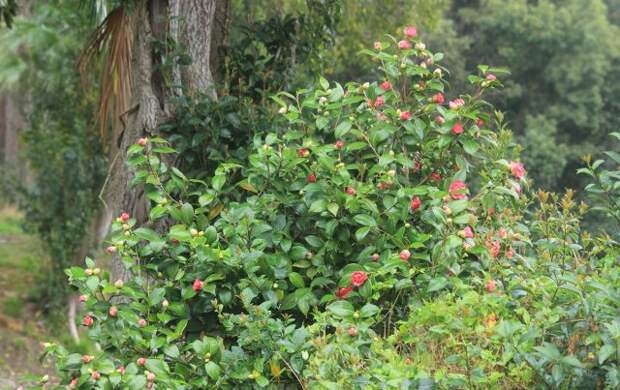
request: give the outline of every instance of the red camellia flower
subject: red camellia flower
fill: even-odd
[[[456,122],[452,128],[452,133],[456,135],[462,134],[464,130],[462,125],[460,122]]]
[[[306,148],[299,148],[297,151],[298,158],[299,157],[304,158],[308,156],[309,154],[309,150]]]
[[[405,249],[400,252],[399,256],[402,260],[406,261],[410,258],[411,254],[409,250]]]
[[[409,41],[405,40],[402,40],[398,42],[398,45],[399,49],[410,49],[411,47],[411,45]]]
[[[351,282],[353,286],[359,287],[363,285],[366,281],[368,277],[366,273],[362,271],[353,271],[351,275]]]
[[[385,102],[383,96],[378,96],[375,100],[373,104],[374,107],[378,108],[383,106]]]
[[[524,166],[521,162],[510,162],[509,166],[512,174],[515,178],[519,179],[519,180],[523,178],[526,172]]]
[[[315,183],[317,179],[315,174],[313,173],[312,173],[308,175],[307,180],[310,183]]]
[[[351,195],[351,196],[356,194],[356,192],[355,188],[354,188],[350,186],[348,188],[347,186],[345,190],[346,194]]]
[[[463,237],[468,238],[474,238],[474,230],[470,227],[469,226],[465,226],[465,229],[463,229]]]
[[[128,213],[124,212],[120,215],[120,217],[121,221],[125,223],[126,222],[130,219],[130,217]]]
[[[441,181],[442,177],[441,176],[438,172],[433,171],[430,175],[430,177],[433,181],[437,182]]]
[[[416,36],[417,35],[417,31],[416,27],[412,26],[408,26],[404,28],[404,33],[407,37],[411,38]]]
[[[118,311],[117,307],[113,306],[109,308],[109,315],[112,317],[116,317],[118,313]]]
[[[94,322],[93,318],[91,316],[87,315],[83,317],[82,325],[88,327],[92,326]]]
[[[491,73],[486,76],[486,80],[493,81],[495,81],[497,79],[495,75]]]
[[[339,150],[343,148],[344,146],[344,141],[340,140],[337,140],[334,145],[337,150]]]
[[[335,294],[338,298],[343,299],[345,299],[348,295],[351,291],[352,293],[353,288],[349,286],[350,287],[344,287],[337,290]]]
[[[409,111],[403,111],[405,112],[401,112],[399,116],[401,120],[406,121],[410,120],[412,116],[411,112]]]
[[[457,181],[452,182],[449,187],[449,192],[450,196],[454,199],[466,199],[467,195],[464,193],[467,189],[467,187],[465,183],[459,180],[455,180]]]
[[[200,292],[202,288],[202,281],[199,279],[195,279],[195,281],[193,283],[193,287],[192,287],[195,292]]]
[[[146,359],[143,357],[139,357],[141,358],[138,358],[136,362],[138,366],[144,366],[146,362]]]
[[[443,116],[439,115],[438,114],[435,118],[435,122],[440,125],[443,125],[445,122],[445,120]]]
[[[380,84],[381,89],[385,90],[386,91],[391,89],[392,87],[391,83],[389,81],[385,81]]]
[[[419,209],[422,203],[421,199],[418,197],[414,197],[411,199],[410,206],[411,210],[415,211],[415,210]]]
[[[485,285],[486,290],[491,293],[495,291],[496,289],[496,283],[495,281],[491,279],[492,280],[487,281]]]
[[[485,124],[484,120],[483,120],[480,118],[479,117],[476,121],[476,123],[477,127],[481,128]]]
[[[438,93],[433,96],[433,102],[437,103],[438,104],[443,104],[445,100],[445,98],[443,94],[442,93]]]

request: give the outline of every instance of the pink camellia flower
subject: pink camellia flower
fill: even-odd
[[[486,243],[487,248],[491,257],[495,258],[499,256],[501,243],[497,240],[494,241]]]
[[[517,194],[521,194],[522,190],[521,185],[519,183],[515,183],[514,186],[515,191]]]
[[[352,326],[348,328],[348,335],[352,337],[356,337],[358,335],[358,331],[356,327]]]
[[[498,230],[498,234],[501,239],[506,239],[508,236],[508,231],[503,227],[502,227]]]
[[[374,49],[376,50],[380,50],[382,49],[382,45],[381,42],[377,41],[375,41],[373,45]]]
[[[352,287],[348,286],[350,287],[344,287],[337,290],[335,294],[338,298],[343,299],[345,299],[348,295],[353,290]]]
[[[519,180],[523,178],[526,172],[524,166],[521,162],[510,162],[509,166],[512,174],[515,178],[519,179]]]
[[[108,246],[105,251],[107,252],[105,253],[112,254],[116,253],[117,249],[115,246]]]
[[[71,389],[75,388],[77,386],[78,382],[78,378],[73,378],[70,382],[68,386]]]
[[[138,358],[136,362],[138,366],[144,366],[146,362],[146,359],[143,357],[139,357],[141,358]]]
[[[351,275],[351,282],[353,286],[359,287],[363,285],[366,281],[368,277],[366,273],[362,271],[353,271]]]
[[[316,175],[313,173],[312,173],[308,175],[307,180],[310,183],[315,183],[317,179]]]
[[[468,226],[467,226],[463,229],[462,233],[464,238],[472,238],[474,237],[474,233],[472,228]]]
[[[113,306],[109,308],[109,315],[112,317],[116,317],[118,313],[118,311],[117,307]]]
[[[101,375],[98,371],[93,371],[91,374],[91,378],[96,381],[99,379],[100,379]]]
[[[449,189],[449,193],[452,198],[457,200],[460,199],[466,199],[467,197],[468,196],[464,193],[467,189],[467,188],[466,184],[462,181],[458,180],[456,180],[450,184]]]
[[[382,107],[384,105],[385,101],[383,97],[384,96],[378,96],[375,100],[373,106],[376,108]]]
[[[485,124],[484,120],[481,119],[481,118],[477,118],[479,119],[476,119],[476,126],[480,128]]]
[[[409,38],[415,37],[417,35],[417,31],[416,27],[412,26],[408,26],[404,28],[404,34]]]
[[[405,40],[402,40],[398,42],[398,47],[401,49],[410,49],[411,47],[411,45],[409,41]]]
[[[495,75],[491,73],[486,76],[486,80],[493,81],[495,81],[497,79]]]
[[[148,372],[146,376],[148,382],[153,382],[155,380],[156,376],[154,373],[150,372]]]
[[[299,148],[297,151],[297,153],[298,157],[303,158],[307,157],[309,154],[310,153],[308,149],[306,148]]]
[[[402,121],[407,121],[411,119],[412,115],[410,111],[403,111],[405,112],[401,112],[399,116]]]
[[[348,195],[352,196],[356,194],[356,191],[354,187],[348,186],[350,187],[346,187],[345,191],[347,195]]]
[[[459,135],[463,133],[464,131],[462,124],[460,122],[456,122],[453,126],[452,129],[452,133],[455,135]]]
[[[432,101],[438,104],[442,104],[445,102],[445,98],[443,94],[442,93],[438,93],[434,95],[432,99],[434,100]]]
[[[438,114],[435,118],[435,122],[439,125],[443,125],[445,122],[445,120],[443,116],[439,115]]]
[[[93,360],[94,358],[94,356],[90,355],[83,355],[82,358],[82,362],[86,364],[87,364]]]
[[[202,289],[202,281],[199,279],[195,279],[195,280],[192,287],[194,292],[200,292]]]
[[[406,249],[403,249],[399,254],[400,259],[407,262],[411,255],[410,251]]]
[[[147,325],[147,321],[145,319],[141,318],[138,321],[138,326],[141,328],[145,327]]]
[[[378,253],[374,253],[371,257],[372,260],[374,261],[378,261],[380,259],[380,255]]]
[[[449,108],[452,109],[456,109],[463,106],[465,103],[463,99],[459,98],[456,99],[449,102]]]
[[[117,373],[118,372],[122,375],[124,375],[125,371],[125,367],[121,365],[121,367],[120,365],[117,369]]]
[[[140,138],[137,143],[141,146],[145,146],[148,142],[148,138]]]
[[[506,251],[505,255],[507,259],[512,259],[514,255],[514,251],[513,251],[512,247],[509,247]]]
[[[413,197],[411,200],[410,205],[410,209],[414,211],[420,208],[420,207],[422,203],[421,199],[418,197]]]
[[[88,296],[86,295],[80,295],[79,297],[79,301],[82,303],[87,301],[88,300]]]
[[[337,140],[334,145],[337,150],[341,150],[344,146],[344,142],[341,140]]]
[[[87,315],[83,317],[82,324],[84,326],[89,327],[93,325],[94,321],[92,317],[88,315]]]
[[[120,216],[120,220],[124,223],[128,221],[130,218],[129,214],[125,212],[123,212]]]
[[[391,89],[392,87],[391,83],[389,81],[385,81],[380,84],[381,89],[386,90],[386,91]]]
[[[492,280],[488,280],[485,285],[486,290],[490,293],[494,292],[496,289],[496,283],[495,281],[491,279]]]

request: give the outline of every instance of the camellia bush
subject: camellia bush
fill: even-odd
[[[108,252],[116,254],[131,273],[129,280],[114,280],[92,260],[66,271],[72,284],[81,291],[85,314],[81,322],[101,350],[95,355],[80,355],[50,343],[45,350],[55,357],[62,387],[135,389],[270,388],[344,389],[363,388],[562,388],[618,386],[620,321],[617,317],[620,273],[616,264],[616,246],[582,232],[579,225],[587,207],[576,205],[570,192],[563,197],[541,192],[532,200],[526,195],[527,175],[501,115],[482,99],[486,91],[499,87],[502,70],[479,66],[479,74],[470,76],[470,94],[448,93],[440,54],[432,54],[418,38],[416,29],[408,26],[401,37],[389,37],[366,52],[381,70],[382,78],[372,83],[333,84],[321,78],[318,88],[274,96],[288,127],[257,136],[248,160],[223,163],[205,181],[186,177],[181,171],[165,164],[162,156],[176,151],[162,138],[143,138],[129,150],[135,185],[142,185],[152,202],[149,223],[139,227],[126,212],[119,216],[112,230]]]

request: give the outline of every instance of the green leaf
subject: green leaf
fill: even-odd
[[[295,287],[300,288],[304,288],[305,286],[303,278],[301,275],[295,272],[291,272],[288,276],[290,281]]]
[[[340,138],[342,137],[349,132],[352,126],[350,122],[348,121],[344,121],[337,126],[335,130],[335,136],[336,138]]]
[[[219,366],[215,363],[211,361],[205,364],[205,369],[207,373],[207,375],[213,380],[218,380],[221,374],[221,370]]]
[[[427,290],[428,292],[432,292],[440,290],[444,288],[448,284],[448,280],[444,277],[436,277],[438,278],[433,278],[429,283]]]
[[[152,230],[147,228],[142,227],[134,230],[134,234],[139,238],[148,241],[157,241],[161,240],[161,238],[158,233]]]
[[[226,181],[226,176],[222,175],[215,175],[212,179],[211,185],[213,189],[217,190],[215,191],[220,191],[225,183]]]
[[[345,300],[339,300],[327,306],[327,310],[331,312],[335,315],[339,317],[345,317],[350,316],[354,313],[354,309],[353,305],[349,302]]]
[[[322,199],[321,199],[314,201],[310,206],[309,211],[311,212],[318,213],[324,211],[326,208],[326,204],[327,204],[326,200]]]
[[[372,227],[377,225],[376,220],[372,217],[370,215],[364,214],[359,214],[354,216],[354,221],[361,225],[368,226]]]
[[[164,378],[167,377],[167,374],[169,371],[168,365],[164,361],[160,359],[154,359],[150,358],[146,360],[145,366],[149,371],[153,372],[156,376]]]
[[[356,230],[355,235],[356,240],[359,241],[363,240],[368,234],[372,228],[365,226]]]
[[[377,314],[380,310],[378,306],[371,304],[366,304],[361,308],[360,313],[360,314],[362,318],[366,318],[371,317]]]
[[[336,203],[329,203],[327,207],[328,211],[334,216],[337,216],[339,208],[339,205]]]
[[[616,347],[612,345],[608,344],[606,344],[599,350],[598,355],[598,360],[599,364],[603,364],[610,356],[616,352]]]
[[[471,139],[465,139],[461,141],[465,152],[472,155],[476,153],[479,148],[479,144],[475,141]]]

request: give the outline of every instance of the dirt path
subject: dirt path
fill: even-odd
[[[40,362],[39,358],[42,351],[41,343],[63,337],[62,315],[47,316],[36,310],[36,305],[31,302],[33,285],[39,276],[44,273],[48,263],[40,242],[35,238],[24,233],[20,226],[20,217],[15,209],[0,209],[0,389],[16,389],[23,385],[31,384],[43,375],[51,372],[50,367]],[[53,335],[50,329],[56,329]]]

